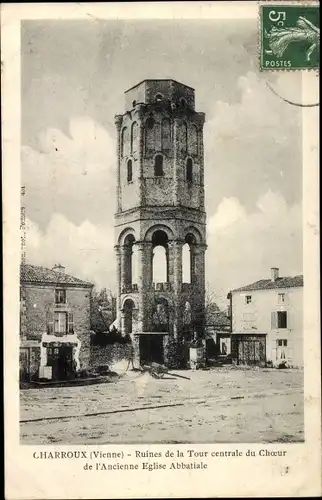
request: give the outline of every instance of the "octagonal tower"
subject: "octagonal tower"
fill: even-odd
[[[195,92],[191,87],[172,80],[145,80],[125,92],[126,109],[124,114],[115,116],[117,131],[117,206],[115,217],[115,229],[117,264],[117,310],[122,332],[132,336],[135,352],[136,363],[157,362],[179,367],[184,362],[185,348],[194,331],[201,332],[204,322],[205,278],[206,222],[204,191],[204,167],[203,130],[205,115],[195,111]],[[162,248],[165,264],[164,277],[161,281],[155,278],[154,262],[157,247]],[[183,248],[188,256],[183,280]],[[133,271],[136,262],[137,280]]]

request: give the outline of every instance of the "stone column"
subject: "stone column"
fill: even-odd
[[[205,253],[207,248],[207,244],[199,244],[190,248],[193,253],[194,271],[194,279],[197,284],[200,291],[205,291]]]
[[[117,316],[119,320],[120,318],[120,314],[121,302],[120,304],[121,296],[121,252],[120,247],[119,245],[115,245],[114,250],[115,248],[116,258],[116,279],[117,287],[116,302],[116,306]]]
[[[147,312],[147,306],[146,301],[149,299],[148,294],[150,289],[152,278],[151,273],[152,275],[151,262],[152,244],[148,241],[138,241],[136,243],[138,250],[138,290],[139,294],[138,299],[138,327],[139,331],[144,331],[147,326],[146,316]]]
[[[194,310],[197,306],[200,312],[204,312],[205,306],[205,253],[207,246],[204,244],[199,244],[192,247],[192,249],[194,256],[195,267],[194,274],[195,293],[194,294]]]
[[[182,250],[183,242],[179,240],[174,240],[170,243],[171,245],[170,259],[173,263],[173,284],[174,310],[174,337],[177,338],[182,325],[181,314],[181,304],[182,282]]]
[[[121,292],[119,293],[125,293],[126,288],[129,283],[129,259],[132,252],[132,248],[129,246],[122,246],[120,247],[121,257],[121,275],[120,284]]]
[[[200,172],[200,208],[201,210],[205,210],[205,199],[204,178],[204,154],[203,133],[203,128],[201,128],[201,131],[198,131],[198,144]]]
[[[121,137],[122,115],[116,115],[115,118],[115,123],[117,130],[117,136],[116,153],[117,165],[116,188],[117,191],[116,196],[116,211],[117,213],[121,211],[122,210],[121,195]]]
[[[120,321],[121,331],[122,335],[125,335],[125,326],[126,318],[126,314],[123,308],[121,308],[120,311]]]

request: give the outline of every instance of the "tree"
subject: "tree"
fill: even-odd
[[[229,326],[228,314],[224,311],[220,309],[216,302],[216,295],[214,291],[207,285],[205,299],[205,321],[206,325],[223,326]]]
[[[99,333],[108,332],[110,326],[116,318],[116,299],[110,290],[103,288],[99,291],[94,288],[92,292],[90,318],[91,328],[95,333]]]

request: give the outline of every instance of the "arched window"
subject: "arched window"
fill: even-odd
[[[130,158],[127,163],[127,181],[128,183],[132,182],[133,178],[133,174],[132,161]]]
[[[161,127],[161,134],[162,146],[162,150],[169,150],[171,147],[171,123],[169,119],[165,118],[162,120]]]
[[[185,243],[182,248],[182,282],[190,284],[191,282],[191,265],[190,252],[190,248],[188,243]]]
[[[187,153],[188,149],[188,127],[186,122],[183,122],[180,128],[180,136],[181,148],[184,153]]]
[[[122,270],[122,289],[124,289],[123,293],[126,293],[130,288],[133,283],[133,276],[135,268],[135,262],[133,258],[133,253],[135,240],[134,236],[131,234],[125,238],[124,243],[121,266]]]
[[[163,99],[163,95],[159,93],[159,95],[158,93],[155,97],[155,101],[157,102],[161,102]]]
[[[182,248],[182,282],[190,284],[194,282],[196,277],[195,266],[195,261],[194,246],[196,242],[195,236],[189,232],[185,238],[185,243]]]
[[[161,155],[157,155],[155,156],[154,171],[154,175],[157,177],[161,177],[164,175],[163,166],[163,156]]]
[[[133,302],[131,299],[127,299],[125,302],[123,307],[124,311],[124,333],[127,334],[131,334],[133,330],[133,313],[134,307],[135,307]]]
[[[138,124],[135,122],[134,122],[131,129],[131,152],[135,152],[137,149],[138,128]]]
[[[166,250],[162,245],[157,245],[153,250],[153,265],[152,274],[154,283],[167,283],[167,257]]]
[[[180,105],[181,107],[185,107],[187,103],[185,98],[180,98]]]
[[[191,149],[191,154],[196,155],[198,154],[198,130],[196,126],[194,125],[192,125],[190,133],[190,142],[189,146]]]
[[[191,183],[193,180],[193,166],[191,158],[188,158],[186,164],[186,180]]]
[[[168,283],[168,266],[169,262],[168,253],[168,237],[166,233],[162,230],[158,230],[153,233],[152,240],[153,253],[152,276],[152,281],[155,283]]]
[[[121,155],[122,157],[126,155],[127,139],[127,133],[128,131],[126,127],[124,128],[123,129],[121,135]]]

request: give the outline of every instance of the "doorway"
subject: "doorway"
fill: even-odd
[[[277,356],[277,360],[286,360],[287,358],[287,349],[288,343],[286,339],[280,339],[278,340],[277,341],[277,348],[276,352]]]
[[[61,346],[57,347],[47,347],[47,366],[52,366],[52,380],[67,380],[73,376],[73,365],[72,346]]]
[[[255,336],[241,335],[242,336],[233,335],[232,340],[232,357],[236,360],[237,364],[246,365],[250,365],[265,366],[266,362],[266,336],[259,334]]]
[[[154,362],[159,364],[163,364],[164,362],[163,335],[154,334],[140,335],[139,343],[140,353],[140,365],[148,364]]]

